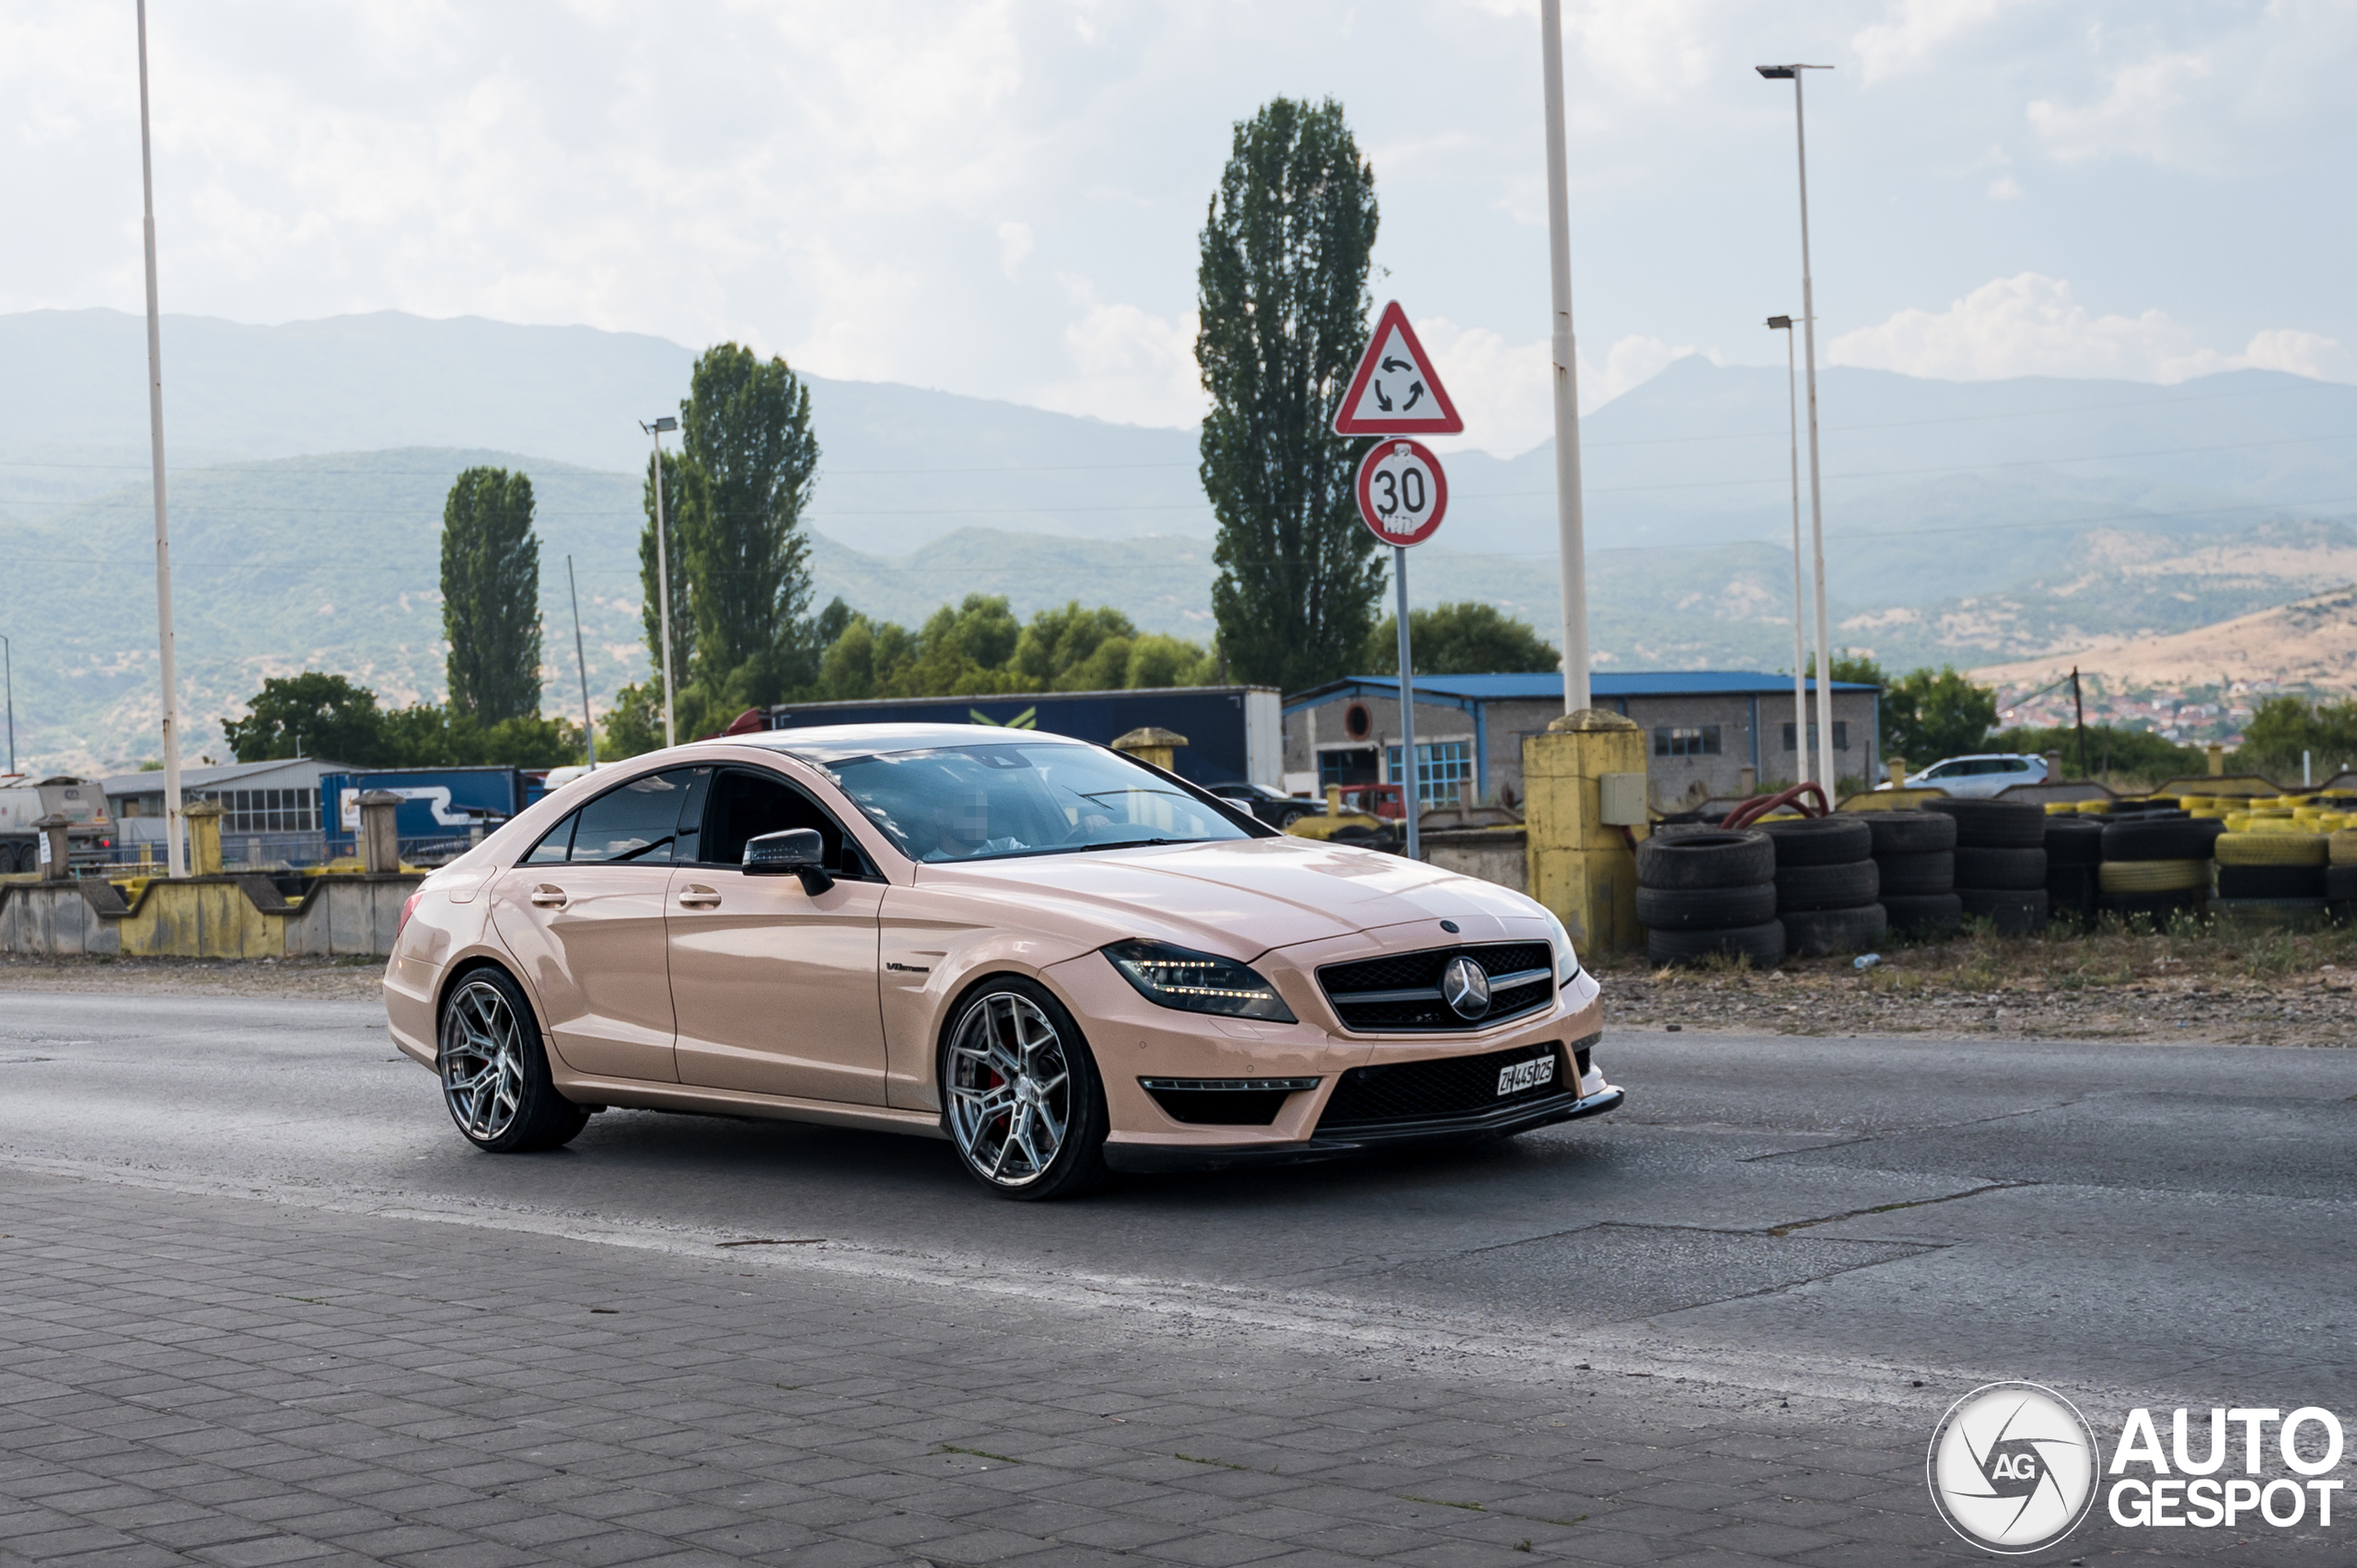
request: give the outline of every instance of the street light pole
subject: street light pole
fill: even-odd
[[[182,877],[186,867],[181,840],[182,799],[177,713],[176,666],[167,507],[160,363],[160,342],[156,232],[153,205],[145,0],[137,0],[137,27],[143,185],[144,234],[157,587],[158,624],[168,876]]]
[[[668,615],[669,604],[667,531],[660,454],[660,435],[679,428],[674,416],[661,416],[651,424],[640,422],[653,442],[659,605],[658,610],[665,741],[667,749],[676,745],[671,629]]]
[[[1831,66],[1795,64],[1756,67],[1762,77],[1792,80],[1794,90],[1796,143],[1799,177],[1799,214],[1802,259],[1803,330],[1806,389],[1812,545],[1817,629],[1817,710],[1818,717],[1817,757],[1818,776],[1829,800],[1838,784],[1833,761],[1833,736],[1830,703],[1829,633],[1824,561],[1818,414],[1814,340],[1815,317],[1809,249],[1805,166],[1805,117],[1803,111],[1803,72]]]
[[[1561,0],[1540,0],[1550,252],[1552,383],[1559,532],[1564,707],[1567,714],[1591,705],[1590,656],[1585,578],[1583,504],[1574,343],[1572,310],[1564,94],[1562,52]]]
[[[1788,360],[1788,408],[1791,434],[1792,533],[1794,598],[1794,651],[1793,668],[1794,713],[1796,784],[1814,772],[1814,751],[1808,738],[1809,728],[1806,716],[1806,658],[1805,634],[1806,601],[1804,590],[1800,511],[1798,398],[1792,317],[1780,315],[1767,319],[1766,326],[1786,333]]]

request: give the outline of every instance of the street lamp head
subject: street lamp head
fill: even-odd
[[[678,430],[678,420],[672,416],[661,416],[650,424],[642,421],[642,429],[653,434],[669,433]]]
[[[1765,324],[1771,330],[1790,331],[1794,324],[1793,319],[1788,315],[1778,315],[1767,319]]]
[[[1794,78],[1800,71],[1834,69],[1833,65],[1794,63],[1787,64],[1763,64],[1756,66],[1756,70],[1764,78],[1779,80]]]

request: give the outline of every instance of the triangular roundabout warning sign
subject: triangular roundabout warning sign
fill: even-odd
[[[1335,433],[1344,436],[1434,435],[1462,433],[1463,424],[1398,301],[1386,306],[1371,335],[1367,348],[1332,422]]]

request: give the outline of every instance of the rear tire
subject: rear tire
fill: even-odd
[[[537,1019],[517,984],[500,970],[485,968],[466,974],[443,1000],[437,1035],[436,1064],[448,1110],[461,1133],[480,1150],[501,1154],[554,1149],[570,1142],[585,1126],[589,1113],[562,1097],[554,1088]]]
[[[940,1045],[936,1074],[946,1129],[967,1173],[995,1196],[1020,1201],[1044,1201],[1079,1195],[1098,1184],[1107,1173],[1102,1153],[1109,1123],[1101,1085],[1088,1045],[1070,1014],[1047,988],[1027,978],[1002,974],[971,989],[954,1011]]]

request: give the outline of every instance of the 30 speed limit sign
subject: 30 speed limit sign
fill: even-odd
[[[1440,526],[1447,506],[1446,480],[1437,457],[1421,443],[1411,439],[1389,437],[1379,440],[1362,461],[1356,480],[1356,498],[1363,521],[1384,544],[1399,547],[1415,546],[1428,539]]]

